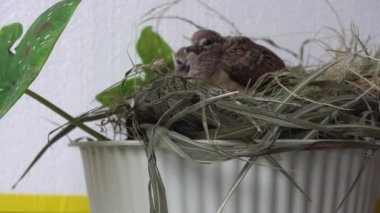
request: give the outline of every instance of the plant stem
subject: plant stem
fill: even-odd
[[[52,103],[31,90],[27,89],[25,93],[50,109],[64,118],[68,121],[76,126],[89,134],[94,137],[98,140],[106,140],[107,138],[78,120],[67,113]]]

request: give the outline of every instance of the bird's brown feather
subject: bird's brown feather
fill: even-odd
[[[223,45],[225,50],[221,62],[224,67],[224,71],[229,75],[231,79],[237,82],[243,86],[247,86],[248,83],[253,84],[260,77],[265,73],[277,71],[285,68],[284,62],[276,55],[272,51],[265,47],[255,43],[246,37],[233,37],[226,41]]]
[[[255,81],[265,73],[277,71],[285,68],[285,64],[279,57],[266,47],[257,44],[247,37],[239,36],[230,36],[224,37],[212,30],[199,30],[191,37],[192,45],[188,47],[182,48],[177,52],[176,56],[185,62],[182,67],[187,69],[177,69],[177,74],[181,76],[195,78],[212,85],[216,85],[228,90],[240,90],[252,86]],[[186,73],[181,70],[186,70]],[[182,55],[184,51],[186,54]]]

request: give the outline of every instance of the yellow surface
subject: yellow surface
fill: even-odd
[[[65,196],[59,195],[45,195],[5,194],[0,194],[0,213],[90,213],[88,200],[86,196],[73,196],[69,195]],[[376,201],[375,213],[380,213],[380,198]]]
[[[5,194],[0,194],[0,213],[64,213],[90,213],[89,207],[88,200],[86,196],[57,195],[45,195]]]

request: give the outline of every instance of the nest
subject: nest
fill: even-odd
[[[112,124],[116,133],[124,136],[128,139],[154,138],[149,132],[169,138],[174,143],[189,143],[194,144],[195,139],[207,139],[211,145],[213,140],[238,140],[254,147],[261,143],[265,155],[277,139],[308,140],[312,139],[312,146],[316,140],[326,141],[330,140],[350,143],[333,144],[330,148],[351,147],[353,140],[359,146],[370,147],[373,142],[380,137],[379,115],[379,96],[380,92],[378,73],[379,67],[378,58],[362,55],[352,55],[313,69],[306,69],[302,67],[294,67],[284,71],[275,72],[262,76],[252,88],[248,88],[242,92],[231,92],[216,88],[206,88],[195,80],[157,74],[152,81],[138,89],[135,94],[123,97],[119,103],[108,111],[111,116],[104,120],[101,124]],[[245,152],[246,156],[253,156]],[[149,67],[154,70],[154,66]],[[233,158],[238,156],[229,156]]]

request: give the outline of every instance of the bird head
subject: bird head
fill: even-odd
[[[218,33],[212,30],[204,29],[200,30],[199,30],[192,35],[191,40],[193,46],[197,46],[202,47],[206,49],[208,49],[217,44],[223,43],[225,40],[225,38]]]

